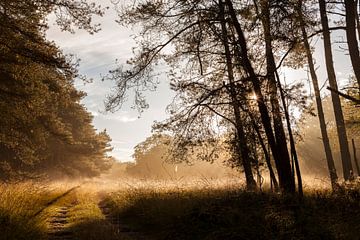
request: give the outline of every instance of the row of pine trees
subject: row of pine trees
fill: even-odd
[[[109,144],[111,140],[106,132],[97,132],[92,125],[92,116],[81,103],[85,93],[77,90],[74,86],[74,81],[77,77],[76,63],[70,57],[66,57],[53,42],[49,42],[45,37],[47,26],[46,17],[52,12],[65,14],[58,15],[57,22],[63,30],[73,30],[74,24],[91,32],[96,31],[89,21],[92,14],[101,14],[100,9],[85,3],[70,1],[57,1],[37,0],[31,1],[5,0],[0,2],[0,132],[0,179],[4,181],[26,179],[72,177],[90,177],[97,176],[111,167],[111,159],[106,155],[111,149]]]

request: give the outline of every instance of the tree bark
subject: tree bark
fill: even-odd
[[[267,76],[271,90],[270,95],[274,125],[275,136],[277,144],[284,146],[281,153],[284,163],[283,167],[283,171],[289,174],[288,178],[294,178],[291,169],[291,162],[287,146],[287,143],[280,106],[279,100],[277,83],[276,76],[276,66],[272,46],[271,24],[270,15],[269,2],[267,1],[261,1],[261,12],[260,16],[262,21],[264,33],[265,45],[266,56],[267,70]],[[295,166],[298,178],[299,188],[299,192],[302,196],[302,184],[300,171],[296,152],[295,145],[290,126],[290,120],[287,114],[285,99],[281,98],[284,105],[284,110],[288,126],[289,134],[290,138],[291,150],[292,156],[295,162]],[[283,93],[280,91],[281,97],[283,97]],[[281,88],[281,85],[278,86]]]
[[[354,139],[352,139],[352,143],[353,153],[354,160],[357,171],[358,176],[360,176],[360,169],[358,159],[357,160],[356,148],[355,144]]]
[[[358,10],[359,0],[356,0],[355,3],[355,14],[356,26],[359,39],[360,37],[360,23]]]
[[[345,124],[341,104],[339,96],[331,90],[331,94],[333,105],[335,117],[338,136],[340,148],[342,164],[343,166],[343,173],[345,180],[349,180],[351,176],[352,168],[350,155]],[[335,72],[333,64],[333,59],[332,54],[330,34],[328,23],[328,20],[326,12],[326,0],[319,0],[320,14],[321,18],[321,22],[323,30],[324,44],[326,65],[329,82],[331,88],[337,91],[338,89]]]
[[[253,85],[254,91],[257,97],[257,101],[260,114],[266,135],[273,155],[277,170],[279,179],[280,188],[284,191],[290,193],[295,193],[295,184],[293,179],[291,176],[291,169],[289,161],[289,157],[286,157],[287,146],[278,144],[277,143],[272,129],[270,116],[266,105],[264,99],[261,89],[261,85],[259,80],[255,72],[249,59],[246,40],[240,24],[237,18],[237,14],[234,8],[231,0],[225,0],[228,7],[229,13],[237,35],[237,44],[239,49],[237,54],[238,60],[242,65],[245,71],[248,75]],[[285,158],[283,158],[283,153],[285,153]]]
[[[345,5],[345,10],[346,14],[345,18],[346,22],[346,32],[348,48],[349,48],[349,53],[354,73],[358,83],[359,93],[360,95],[360,57],[357,38],[356,29],[356,18],[357,12],[356,8],[357,8],[356,4],[354,0],[346,0],[344,1]]]
[[[303,41],[307,58],[309,68],[314,90],[320,126],[323,144],[325,152],[332,188],[334,190],[336,189],[337,185],[338,176],[337,175],[333,157],[329,140],[324,113],[320,92],[317,75],[315,69],[314,63],[306,31],[305,24],[302,12],[302,0],[298,0],[298,14],[300,22]]]
[[[264,154],[265,160],[266,163],[269,170],[270,178],[272,184],[274,184],[275,191],[277,192],[279,189],[279,185],[276,178],[274,171],[272,167],[270,156],[263,139],[261,135],[260,130],[251,113],[249,113],[251,119],[252,125],[258,137],[259,142]]]
[[[224,6],[222,0],[219,0],[220,14],[221,26],[222,36],[222,40],[225,51],[227,71],[228,75],[229,83],[229,93],[232,100],[232,104],[234,113],[236,127],[236,137],[238,145],[238,149],[240,150],[240,154],[245,173],[247,189],[252,190],[256,190],[256,183],[253,176],[250,160],[249,150],[247,144],[244,129],[243,123],[241,118],[240,107],[240,102],[237,96],[236,86],[235,85],[232,58],[228,40],[228,33],[225,20],[224,13]]]

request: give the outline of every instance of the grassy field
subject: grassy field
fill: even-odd
[[[118,182],[101,181],[83,184],[69,192],[68,190],[80,184],[69,184],[61,183],[51,184],[25,183],[0,185],[0,239],[100,239],[243,239],[360,239],[360,189],[358,185],[351,186],[342,192],[336,194],[326,190],[307,189],[304,199],[300,202],[298,198],[266,192],[247,192],[240,190],[242,185],[234,181],[209,181],[181,182],[133,181],[122,180]],[[54,222],[61,227],[55,229]],[[56,230],[55,235],[50,234]]]

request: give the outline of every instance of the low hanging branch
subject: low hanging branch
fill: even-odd
[[[360,99],[358,99],[347,94],[341,92],[328,86],[327,89],[339,95],[340,96],[353,102],[357,105],[360,105]]]

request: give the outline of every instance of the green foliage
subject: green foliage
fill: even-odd
[[[64,29],[70,30],[73,24],[93,32],[90,19],[92,14],[101,14],[99,8],[88,6],[83,2],[56,1],[52,3],[45,1],[25,1],[7,0],[0,3],[0,134],[0,179],[7,180],[14,178],[25,178],[43,175],[46,171],[51,173],[55,172],[64,173],[71,176],[97,176],[102,171],[110,167],[105,153],[110,150],[108,143],[110,139],[106,132],[97,133],[91,123],[92,117],[79,101],[86,95],[75,89],[73,82],[77,75],[76,67],[77,63],[72,63],[72,59],[65,57],[59,49],[53,43],[46,40],[44,32],[46,28],[45,18],[52,10],[63,9],[67,14],[58,19]],[[75,19],[74,22],[65,21],[64,18]],[[85,14],[81,19],[79,14]]]

